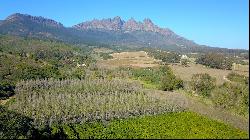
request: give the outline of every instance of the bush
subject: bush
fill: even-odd
[[[166,69],[165,70],[167,71],[165,71],[165,75],[162,77],[161,82],[161,89],[165,91],[171,91],[176,89],[183,88],[183,81],[175,76],[172,71],[169,67],[165,66],[162,70]]]
[[[198,94],[204,96],[209,96],[211,92],[211,90],[215,88],[215,80],[216,82],[215,78],[212,78],[209,74],[205,73],[206,74],[194,74],[192,77],[191,82],[191,86],[192,90],[196,92]]]
[[[181,65],[186,66],[188,66],[188,59],[181,59]]]

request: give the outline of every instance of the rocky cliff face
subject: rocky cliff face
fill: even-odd
[[[154,32],[159,33],[166,36],[173,35],[174,35],[174,32],[166,28],[161,28],[156,25],[148,18],[144,19],[143,22],[144,23],[135,21],[133,18],[132,18],[127,21],[126,22],[119,17],[118,16],[111,19],[111,18],[99,20],[95,19],[91,21],[89,21],[83,22],[72,27],[80,30],[84,30],[93,29],[98,30],[117,31],[125,31],[123,32],[137,31]]]
[[[111,18],[99,20],[95,19],[94,20],[81,23],[74,26],[73,26],[74,28],[82,30],[91,29],[108,30],[118,31],[121,30],[124,23],[124,21],[122,21],[120,17],[117,16],[112,19]]]

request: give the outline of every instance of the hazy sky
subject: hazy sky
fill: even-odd
[[[199,44],[217,47],[238,48],[248,49],[249,45],[249,0],[1,0],[0,5],[0,19],[2,20],[11,14],[16,13],[31,14],[29,15],[40,16],[53,19],[60,22],[68,27],[87,20],[107,18],[112,18],[119,15],[122,19],[127,20],[132,17],[137,20],[141,21],[145,18],[149,18],[156,24],[161,27],[169,28],[178,34]]]

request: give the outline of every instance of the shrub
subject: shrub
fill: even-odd
[[[181,65],[186,66],[188,66],[188,59],[181,59],[180,63],[181,61]]]
[[[211,90],[215,88],[215,78],[212,78],[209,74],[205,73],[206,74],[194,74],[192,77],[191,82],[191,86],[192,90],[196,92],[198,94],[204,96],[209,96],[211,92]]]
[[[183,81],[175,76],[172,71],[169,67],[166,66],[161,70],[165,71],[165,75],[161,78],[161,89],[165,91],[171,91],[176,89],[183,88]]]

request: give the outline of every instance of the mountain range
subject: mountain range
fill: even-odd
[[[119,16],[113,18],[101,19],[102,20],[95,19],[91,21],[82,22],[71,27],[66,27],[59,22],[39,16],[33,16],[25,14],[16,13],[9,16],[4,20],[0,20],[0,34],[4,34],[45,39],[49,39],[58,40],[70,43],[76,43],[99,44],[114,45],[134,47],[157,47],[166,49],[170,50],[190,52],[203,51],[223,51],[221,52],[233,50],[231,49],[210,47],[208,46],[200,45],[192,41],[178,35],[171,30],[167,28],[163,28],[159,27],[152,22],[149,18],[144,19],[143,22],[137,21],[132,18],[127,21],[122,20]]]

